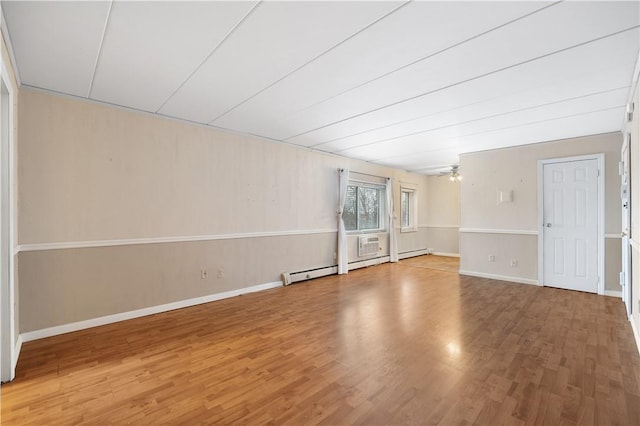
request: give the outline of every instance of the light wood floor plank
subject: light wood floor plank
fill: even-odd
[[[457,259],[424,256],[303,283],[27,343],[23,346],[15,381],[2,386],[2,425],[43,424],[390,424],[569,425],[640,424],[640,360],[622,302],[616,298],[456,275]]]

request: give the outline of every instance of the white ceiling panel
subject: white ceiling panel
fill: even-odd
[[[207,124],[239,103],[275,82],[357,32],[402,4],[397,2],[267,2],[261,3],[226,41],[158,112]]]
[[[513,112],[478,120],[438,128],[413,135],[346,150],[341,154],[370,161],[400,157],[423,151],[426,146],[435,149],[447,144],[446,141],[493,131],[555,120],[558,116],[586,114],[605,109],[625,106],[629,87],[592,95]],[[618,122],[610,131],[615,131],[619,124]],[[394,154],[389,156],[390,151]]]
[[[98,1],[90,2],[34,2],[2,1],[2,7],[20,75],[23,84],[84,97],[88,94],[111,2]]]
[[[595,112],[576,116],[559,118],[555,120],[539,123],[534,123],[526,126],[497,130],[492,132],[455,139],[449,141],[452,148],[459,154],[528,144],[597,134],[608,133],[613,128],[619,127],[625,108],[616,108],[608,110]],[[380,160],[374,163],[419,172],[430,167],[434,159],[438,157],[439,151],[426,151],[418,153],[414,153],[406,157]]]
[[[493,132],[458,139],[460,153],[473,152],[483,150],[507,147],[517,145],[522,145],[582,136],[586,136],[611,132],[612,130],[620,127],[621,119],[624,115],[625,107],[620,107],[576,116],[559,118],[555,120],[541,123],[536,123],[520,128],[514,128],[504,129]],[[519,134],[518,143],[514,144],[513,138],[515,134]],[[579,134],[574,131],[580,129]],[[523,129],[525,133],[523,138]]]
[[[599,76],[582,87],[584,94],[593,93],[608,83],[609,88],[620,87],[621,79],[630,83],[635,60],[628,52],[638,50],[640,34],[640,29],[632,30],[585,45],[549,56],[478,79],[473,80],[386,108],[357,116],[289,140],[289,142],[307,146],[316,146],[320,149],[335,151],[353,146],[346,137],[373,129],[466,106],[470,106],[493,98],[519,93],[529,89],[537,89],[549,84],[579,81],[582,75],[590,72]],[[333,140],[337,142],[330,147],[319,144]],[[344,138],[343,145],[337,139]],[[558,100],[563,99],[558,91]],[[576,91],[573,96],[578,96],[580,92]],[[361,145],[361,141],[353,145]],[[373,136],[370,141],[376,141]]]
[[[404,120],[396,124],[360,133],[315,146],[315,148],[330,152],[337,152],[342,153],[347,150],[358,147],[366,147],[380,142],[399,138],[446,126],[456,126],[475,120],[501,115],[576,98],[622,88],[623,98],[628,92],[629,77],[633,71],[635,64],[629,62],[625,68],[620,66],[589,69],[588,73],[558,82],[529,90],[519,91],[506,96],[498,97],[410,120]]]
[[[640,47],[640,1],[491,2],[425,1],[226,1],[68,2],[55,0],[26,2],[2,1],[9,46],[13,50],[22,84],[196,122],[385,165],[428,174],[456,163],[460,153],[620,130]]]
[[[289,77],[254,97],[251,101],[240,105],[228,115],[216,120],[213,124],[228,127],[240,126],[243,119],[250,116],[261,125],[295,113],[372,80],[485,32],[547,6],[547,3],[527,2],[506,2],[497,7],[495,2],[413,2],[397,10],[386,18],[296,72]]]
[[[272,138],[285,139],[361,114],[456,84],[564,49],[638,25],[638,4],[634,2],[565,2],[545,9],[528,17],[477,38],[419,63],[333,98],[287,119],[285,128],[290,134],[265,134]],[[218,125],[237,129],[239,125],[252,133],[259,129],[253,129],[254,117],[244,117],[232,123],[230,114]],[[600,19],[606,14],[612,19]]]
[[[255,2],[149,2],[129,2],[118,1],[113,4],[90,98],[147,111],[155,112],[176,89],[187,78],[254,6]]]
[[[429,174],[439,170],[443,167],[448,167],[459,163],[459,150],[456,144],[452,143],[448,148],[440,149],[418,154],[413,156],[402,159],[388,160],[382,160],[374,164],[377,164],[422,173]]]

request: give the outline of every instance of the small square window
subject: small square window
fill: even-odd
[[[401,232],[412,232],[417,231],[417,194],[415,189],[409,188],[401,187],[401,197],[400,201],[401,219]]]

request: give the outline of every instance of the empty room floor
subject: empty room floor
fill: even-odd
[[[640,420],[640,358],[621,301],[617,298],[461,276],[454,272],[413,265],[421,259],[355,270],[344,276],[334,276],[32,342],[24,344],[15,381],[2,387],[2,424],[187,424],[202,423],[281,424],[528,424],[573,425],[638,424]]]

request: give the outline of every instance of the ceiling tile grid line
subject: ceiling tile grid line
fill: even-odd
[[[335,150],[334,153],[338,153],[350,150],[356,148],[360,148],[377,144],[379,143],[402,139],[411,136],[420,135],[439,130],[482,121],[494,118],[507,116],[515,113],[522,112],[553,105],[560,104],[565,102],[588,98],[594,96],[621,90],[629,90],[631,86],[615,87],[608,90],[585,94],[578,96],[556,100],[552,102],[537,104],[519,109],[515,109],[500,113],[481,117],[465,121],[461,121],[446,125],[427,129],[420,131],[404,134],[394,137],[372,141],[364,144],[351,146],[348,148]],[[317,146],[312,147],[317,149]]]
[[[340,123],[378,111],[380,111],[393,106],[398,105],[438,92],[472,81],[476,80],[513,68],[542,59],[599,41],[640,28],[640,24],[613,33],[590,40],[568,47],[557,50],[537,57],[525,60],[518,63],[487,72],[465,80],[457,82],[423,93],[418,94],[401,100],[347,117],[306,131],[283,139],[288,140]]]
[[[103,46],[105,37],[108,30],[109,23],[112,9],[114,5],[113,0],[111,0],[107,12],[103,30],[101,38],[99,42],[98,53],[97,53],[94,65],[90,84],[87,95],[87,98],[90,98],[93,90],[96,73],[99,65],[103,50]]]
[[[409,4],[412,0],[408,0],[398,6],[386,14],[376,19],[351,35],[325,50],[313,58],[294,69],[261,89],[215,117],[208,122],[208,124],[213,124],[218,120],[247,102],[294,74],[335,49],[341,45],[352,39],[381,21]]]
[[[451,45],[410,62],[376,77],[360,83],[346,90],[340,92],[307,106],[298,112],[301,112],[314,106],[349,92],[363,86],[433,57],[446,51],[457,47],[477,38],[526,18],[536,13],[562,2],[558,1],[535,10],[508,21]],[[410,3],[410,0],[387,14],[381,17],[352,35],[311,60],[292,71],[286,75],[247,98],[213,119],[208,124],[213,123],[265,91],[274,86],[283,80],[304,68],[351,39],[355,37],[379,23]],[[299,135],[295,135],[287,139],[292,138]]]
[[[155,113],[158,113],[178,92],[208,60],[224,43],[233,33],[241,27],[241,26],[259,6],[262,2],[262,0],[258,0],[240,20],[227,32],[222,39],[198,65],[193,69],[176,89],[156,108]]]

